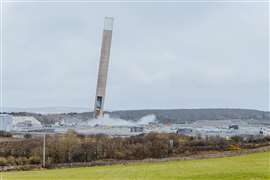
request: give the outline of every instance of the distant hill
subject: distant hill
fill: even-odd
[[[132,121],[136,121],[147,115],[154,114],[158,122],[165,123],[184,123],[189,122],[187,123],[193,122],[199,120],[220,120],[233,119],[252,120],[268,122],[270,123],[270,111],[264,111],[245,109],[175,109],[161,110],[155,109],[157,110],[125,110],[121,111],[105,112],[114,118],[119,118]],[[43,123],[53,123],[59,121],[63,119],[70,119],[70,121],[84,121],[89,119],[93,117],[93,112],[73,113],[50,114],[46,115],[45,114],[29,113],[22,112],[20,113],[16,112],[11,114],[16,115],[28,115],[33,116]]]
[[[26,112],[30,113],[45,114],[57,114],[66,113],[75,112],[79,113],[88,111],[89,110],[88,108],[78,107],[70,107],[61,106],[57,107],[44,107],[28,108],[24,108],[8,107],[4,107],[4,111],[7,112]]]
[[[113,117],[118,117],[122,119],[131,120],[137,120],[146,115],[150,114],[154,114],[159,122],[167,123],[182,123],[195,121],[200,120],[213,120],[236,119],[243,119],[266,120],[270,120],[270,112],[256,110],[242,109],[172,109],[170,110],[139,110],[119,111],[115,111],[111,113],[112,118]]]

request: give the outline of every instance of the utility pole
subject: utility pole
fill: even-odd
[[[42,165],[45,169],[46,163],[46,132],[44,132],[43,139],[43,158]]]

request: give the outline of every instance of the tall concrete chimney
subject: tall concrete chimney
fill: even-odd
[[[95,101],[94,118],[98,118],[99,116],[103,116],[103,112],[105,97],[106,89],[106,85],[108,70],[109,60],[111,44],[112,35],[113,23],[113,18],[111,17],[105,17],[104,24],[104,28],[103,32],[102,43],[100,59],[98,75],[97,84]]]

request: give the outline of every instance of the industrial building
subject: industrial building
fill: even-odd
[[[144,127],[142,126],[132,126],[134,127],[130,127],[130,132],[143,132],[144,131]]]
[[[0,131],[4,131],[8,132],[12,130],[12,120],[13,122],[12,116],[11,116],[7,114],[0,114]]]
[[[12,124],[14,132],[15,131],[25,131],[32,130],[41,129],[42,127],[41,123],[35,118],[31,116],[12,116],[13,120]]]
[[[184,135],[188,135],[192,134],[193,130],[190,128],[180,128],[178,129],[177,129],[176,133],[179,134]]]

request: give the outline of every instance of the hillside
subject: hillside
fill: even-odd
[[[154,114],[159,122],[163,122],[178,123],[182,123],[195,121],[200,120],[213,120],[236,119],[243,119],[266,120],[270,120],[270,112],[258,111],[259,110],[237,109],[173,109],[171,110],[140,110],[120,111],[116,111],[112,112],[112,116],[115,117],[120,117],[121,119],[134,120],[140,119],[142,117],[149,114]]]
[[[235,119],[250,120],[265,123],[270,123],[270,112],[256,110],[242,109],[169,109],[165,110],[125,110],[121,111],[105,112],[114,118],[119,118],[127,120],[136,121],[145,116],[150,114],[154,114],[158,122],[165,123],[184,123],[189,122],[187,123],[193,122],[199,120],[216,120]],[[53,123],[57,121],[61,121],[63,119],[69,119],[72,121],[85,121],[93,117],[93,112],[73,113],[47,114],[28,113],[22,112],[10,113],[16,115],[21,115],[25,116],[26,115],[33,116],[43,123]]]

